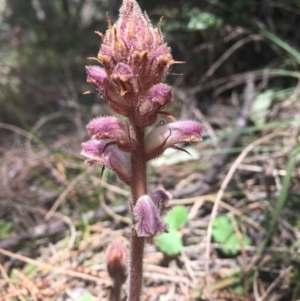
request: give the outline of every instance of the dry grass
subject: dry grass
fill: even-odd
[[[12,227],[0,244],[9,248],[0,250],[0,285],[1,289],[0,300],[79,300],[86,291],[94,296],[94,300],[107,300],[111,282],[106,271],[104,259],[106,248],[113,239],[120,238],[127,246],[130,233],[130,221],[125,203],[129,192],[111,173],[105,173],[103,178],[99,179],[100,169],[88,169],[79,155],[81,142],[85,139],[79,134],[78,125],[63,117],[55,115],[35,127],[34,134],[8,124],[0,124],[1,136],[1,150],[0,216],[2,225],[12,221]],[[241,147],[240,155],[232,154],[230,160],[218,172],[214,185],[207,185],[212,191],[201,196],[197,191],[191,195],[172,200],[171,205],[185,204],[189,211],[189,223],[181,232],[185,245],[178,257],[165,257],[154,244],[146,246],[143,300],[272,300],[298,300],[299,288],[293,277],[297,277],[300,247],[293,245],[300,237],[300,231],[297,227],[298,213],[294,211],[297,206],[292,202],[299,202],[299,194],[288,200],[288,206],[284,207],[270,241],[260,255],[257,251],[267,233],[268,222],[272,217],[290,156],[290,152],[298,143],[299,125],[284,125],[284,121],[299,119],[299,102],[296,96],[296,100],[286,99],[276,103],[268,112],[268,122],[283,122],[280,126],[240,135],[239,143]],[[222,148],[223,141],[198,144],[197,148],[200,153],[200,160],[158,167],[151,170],[150,187],[164,185],[180,195],[180,191],[190,185],[204,181],[200,163],[205,162],[213,163],[216,158],[210,150]],[[221,212],[229,214],[239,238],[244,232],[252,239],[252,245],[248,247],[241,245],[241,251],[237,256],[227,257],[222,255],[221,246],[211,241],[210,233],[214,215]],[[217,123],[222,130],[216,131],[217,137],[233,129],[230,118],[236,118],[235,113],[229,114],[220,106],[204,120],[208,124]],[[289,196],[300,190],[299,162],[292,174]],[[236,295],[232,289],[236,283],[242,286],[244,295]],[[241,221],[241,226],[236,225],[237,218]],[[232,104],[226,108],[235,111]]]

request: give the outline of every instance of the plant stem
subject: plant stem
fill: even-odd
[[[112,288],[111,287],[110,298],[109,300],[112,301],[120,301],[121,293],[121,291],[122,283],[118,281],[114,281],[114,284]]]
[[[135,126],[135,131],[136,135],[137,145],[136,149],[132,153],[132,180],[131,187],[133,207],[135,205],[139,197],[147,193],[147,164],[145,156],[145,136],[144,129],[137,126]],[[132,233],[130,251],[129,278],[129,286],[128,301],[140,301],[143,279],[143,264],[144,242],[144,238],[137,236],[135,231],[133,228]]]

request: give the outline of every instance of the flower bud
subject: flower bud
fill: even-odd
[[[172,101],[172,90],[170,86],[163,84],[157,84],[151,88],[145,97],[141,102],[138,108],[138,113],[136,119],[139,123],[140,126],[149,126],[153,124],[156,120],[158,112],[166,105]]]
[[[137,92],[138,90],[138,84],[132,69],[129,65],[122,63],[118,63],[114,69],[112,75],[111,74],[111,79],[118,85],[121,95],[125,96],[128,92],[131,95]],[[131,100],[129,97],[129,101]]]
[[[116,144],[120,149],[124,151],[128,151],[132,150],[136,142],[131,138],[129,126],[128,122],[124,121],[112,116],[107,116],[103,117],[96,118],[89,122],[86,128],[92,137],[97,140],[103,140],[107,139]]]
[[[137,235],[141,237],[148,237],[152,238],[165,232],[167,232],[167,224],[160,218],[159,210],[156,206],[151,198],[147,195],[144,195],[138,199],[133,209],[134,216],[136,221],[135,228]]]
[[[202,140],[201,135],[204,129],[202,125],[197,122],[193,121],[179,121],[160,126],[152,130],[146,137],[146,150],[147,160],[150,160],[162,154],[165,149],[172,147],[177,147],[181,144],[186,143],[196,143]]]
[[[90,140],[82,144],[83,149],[81,154],[90,159],[86,162],[91,164],[100,163],[105,167],[114,171],[119,177],[123,181],[129,185],[131,178],[131,164],[130,166],[131,155],[122,151],[115,146],[103,141]]]
[[[116,240],[111,243],[107,249],[106,254],[106,258],[107,270],[109,275],[112,279],[120,284],[124,283],[126,279],[126,270],[127,256],[127,251],[123,244],[119,241]]]
[[[117,87],[110,79],[103,68],[96,66],[86,66],[87,77],[87,81],[93,85],[101,96],[108,101],[111,108],[116,112],[124,116],[129,116],[130,111],[130,107],[126,103],[124,99],[120,93]]]

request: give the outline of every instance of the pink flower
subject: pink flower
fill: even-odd
[[[86,128],[93,139],[100,140],[105,140],[107,139],[116,144],[121,150],[125,151],[129,151],[133,149],[135,145],[135,140],[131,136],[130,130],[129,123],[112,116],[108,116],[104,117],[100,117],[96,118],[89,122]]]
[[[138,199],[136,204],[133,209],[134,216],[136,221],[135,228],[137,235],[141,237],[148,237],[152,238],[163,233],[168,231],[167,225],[161,218],[159,210],[156,205],[148,195],[144,195]]]
[[[83,148],[81,154],[90,159],[86,161],[90,164],[100,163],[105,167],[114,171],[120,178],[124,182],[129,185],[131,178],[131,167],[130,163],[131,155],[120,150],[115,146],[103,141],[90,140],[82,144]]]
[[[193,121],[178,121],[154,128],[146,137],[146,148],[147,160],[150,160],[162,154],[164,150],[171,147],[175,148],[184,143],[196,143],[202,140],[201,135],[204,129],[202,125],[197,122]]]

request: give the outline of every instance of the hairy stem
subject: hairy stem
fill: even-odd
[[[147,165],[145,156],[145,152],[144,129],[136,126],[135,128],[136,138],[138,145],[132,153],[132,180],[131,187],[133,202],[133,206],[137,202],[138,198],[147,193]],[[132,233],[130,251],[129,278],[129,288],[128,301],[140,301],[141,291],[142,291],[143,273],[143,264],[144,242],[144,238],[137,236],[133,228]]]

